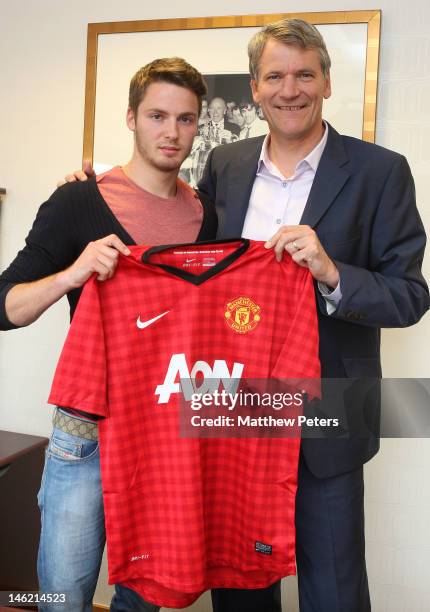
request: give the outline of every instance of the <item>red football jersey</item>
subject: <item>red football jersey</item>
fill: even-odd
[[[236,437],[206,438],[180,436],[179,413],[184,400],[182,383],[187,380],[196,391],[208,388],[207,381],[217,381],[214,386],[235,391],[237,380],[298,378],[302,389],[313,395],[320,375],[317,320],[313,282],[309,271],[295,264],[286,254],[282,263],[276,262],[273,251],[264,248],[263,243],[242,239],[162,247],[131,247],[131,256],[121,256],[113,279],[99,283],[93,275],[84,288],[57,367],[49,402],[107,417],[99,421],[101,466],[108,548],[109,582],[123,584],[139,592],[146,600],[167,607],[186,607],[209,587],[262,588],[295,571],[295,544],[294,511],[300,438]]]

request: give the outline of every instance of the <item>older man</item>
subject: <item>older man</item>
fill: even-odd
[[[253,101],[261,106],[270,129],[269,135],[215,148],[209,156],[199,190],[216,202],[219,219],[219,237],[241,236],[266,241],[278,259],[289,257],[309,269],[315,280],[319,306],[320,356],[324,378],[380,377],[380,327],[401,327],[415,324],[429,307],[428,289],[420,271],[426,238],[416,207],[413,180],[405,157],[381,147],[338,134],[322,117],[323,101],[331,95],[330,60],[325,44],[317,29],[302,20],[283,20],[265,27],[252,38],[248,47]],[[341,439],[326,437],[303,439],[296,510],[297,548],[300,612],[368,612],[370,608],[364,549],[363,466],[379,448],[377,429],[379,410],[378,398],[369,395],[364,405],[345,403],[346,423],[374,421],[367,436],[352,429]],[[253,592],[216,592],[216,601],[224,611],[253,610]],[[273,587],[260,611],[280,609],[279,594]]]
[[[239,136],[240,128],[234,123],[229,122],[225,117],[226,113],[226,103],[222,97],[214,97],[209,104],[209,114],[210,120],[207,126],[209,128],[210,140],[221,143],[224,138],[224,141],[231,142],[231,135]],[[228,134],[224,134],[225,131]]]

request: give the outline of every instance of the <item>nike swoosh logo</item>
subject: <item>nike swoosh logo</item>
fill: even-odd
[[[195,261],[195,257],[194,259],[186,259],[186,263],[190,263],[194,261]]]
[[[152,324],[156,321],[170,312],[171,311],[165,311],[165,312],[161,314],[156,316],[153,318],[146,321],[141,321],[139,316],[137,320],[136,324],[139,329],[144,329]]]

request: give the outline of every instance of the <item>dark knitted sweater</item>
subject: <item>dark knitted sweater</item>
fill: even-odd
[[[58,188],[40,208],[33,225],[26,239],[25,246],[6,270],[0,275],[0,330],[17,328],[7,318],[5,310],[6,293],[16,284],[38,280],[65,269],[73,263],[89,243],[114,233],[127,245],[136,244],[114,215],[100,193],[93,178],[85,182],[70,183]],[[209,200],[200,197],[204,212],[202,224],[197,241],[215,239],[217,225],[215,209]],[[66,294],[70,307],[70,316],[72,317],[82,289],[75,289]]]

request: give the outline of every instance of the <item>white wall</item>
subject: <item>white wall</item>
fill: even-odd
[[[264,4],[255,0],[230,2],[226,0],[204,4],[199,0],[165,1],[145,4],[138,0],[117,2],[76,0],[72,3],[55,0],[25,0],[19,3],[1,2],[0,11],[0,185],[7,188],[8,194],[0,208],[0,268],[4,268],[21,246],[39,205],[55,187],[56,180],[80,164],[82,144],[86,44],[86,26],[88,22],[295,11],[349,10],[382,8],[383,14],[377,128],[377,143],[407,154],[416,181],[417,197],[426,226],[430,229],[430,216],[427,198],[430,191],[430,39],[428,31],[430,8],[423,0],[359,0],[293,1],[267,0]],[[430,508],[430,489],[428,484],[429,440],[408,441],[382,441],[382,452],[366,468],[366,492],[369,577],[372,589],[375,612],[423,612],[430,609],[430,588],[427,569],[430,557],[430,532],[427,527]],[[50,430],[50,412],[46,400],[54,367],[67,329],[67,305],[63,300],[30,328],[0,335],[0,428],[35,434],[48,434]],[[386,331],[382,337],[385,376],[428,377],[430,321],[428,317],[412,329]],[[287,579],[284,600],[290,602],[289,611],[297,610],[294,579]],[[109,598],[104,565],[96,600],[105,604]],[[205,597],[192,607],[194,612],[210,610],[209,598]],[[425,269],[429,278],[430,259],[427,254]]]

